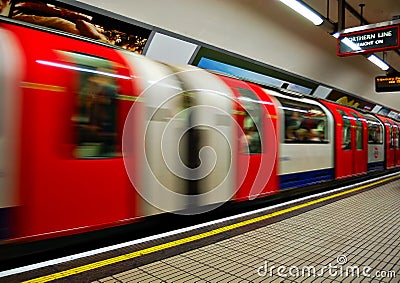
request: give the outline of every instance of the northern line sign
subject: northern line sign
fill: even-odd
[[[383,51],[395,49],[400,49],[400,31],[399,33],[400,24],[389,26],[369,29],[360,31],[345,33],[345,32],[340,35],[338,39],[337,50],[337,56],[345,56]]]

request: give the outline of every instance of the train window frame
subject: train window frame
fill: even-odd
[[[61,53],[69,57],[73,63],[77,68],[77,81],[74,87],[75,108],[71,118],[75,136],[75,146],[73,150],[73,156],[77,159],[107,159],[122,156],[118,149],[117,133],[118,129],[118,105],[117,101],[118,97],[118,85],[116,77],[108,74],[115,74],[114,63],[108,59],[88,54],[65,51]]]
[[[277,97],[281,105],[280,107],[283,113],[283,127],[284,131],[283,136],[283,142],[286,144],[297,144],[301,143],[324,144],[330,143],[328,128],[328,117],[325,111],[319,105],[307,103],[301,101],[286,99],[288,98]]]
[[[356,132],[356,138],[355,142],[356,146],[356,150],[364,150],[364,146],[363,142],[364,136],[363,125],[362,120],[356,113],[352,112],[349,113],[355,118],[356,124],[355,128]]]
[[[243,116],[243,122],[241,126],[244,134],[241,141],[240,150],[241,154],[247,154],[251,155],[256,154],[261,154],[265,151],[263,149],[266,145],[263,138],[264,137],[263,122],[264,113],[263,106],[258,97],[251,90],[244,88],[237,87],[236,88],[240,95],[238,98],[239,101],[244,110]]]
[[[368,144],[383,144],[384,136],[384,126],[380,123],[378,121],[374,121],[370,119],[367,118],[368,132]]]
[[[396,149],[400,149],[400,134],[399,132],[400,128],[399,126],[395,124],[394,127],[396,127],[397,130],[396,131],[395,143]]]
[[[389,149],[394,149],[394,136],[393,123],[392,125],[389,121],[388,123],[389,129]]]
[[[351,138],[351,117],[348,116],[343,110],[337,109],[337,112],[341,115],[342,119],[342,142],[341,146],[342,150],[350,150],[352,149]]]

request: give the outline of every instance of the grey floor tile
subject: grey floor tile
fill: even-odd
[[[140,282],[157,282],[163,280],[167,282],[300,282],[341,282],[345,283],[360,282],[399,282],[400,278],[399,266],[400,262],[400,225],[398,219],[398,209],[400,205],[400,180],[375,189],[369,190],[287,219],[214,244],[157,262],[109,277],[104,278],[97,282],[127,282],[140,279]],[[398,278],[331,277],[327,273],[322,277],[287,277],[269,276],[262,277],[257,274],[257,269],[267,261],[269,265],[283,265],[287,267],[294,266],[300,268],[311,265],[317,268],[331,264],[337,264],[338,255],[347,257],[347,265],[371,266],[373,272],[394,270],[399,272]]]

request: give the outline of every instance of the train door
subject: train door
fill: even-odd
[[[182,132],[187,125],[186,109],[190,107],[190,98],[182,89],[181,81],[175,76],[173,71],[168,66],[154,62],[145,57],[129,52],[122,53],[131,67],[137,71],[142,79],[140,87],[140,97],[133,106],[126,121],[123,144],[127,148],[133,145],[131,163],[127,157],[127,153],[124,153],[127,172],[130,178],[139,194],[137,201],[137,213],[142,216],[152,215],[168,211],[178,211],[186,209],[186,204],[183,199],[186,194],[185,187],[185,180],[178,177],[179,166],[178,161],[186,161],[187,155],[187,144],[185,138],[180,139]],[[133,133],[128,133],[130,128]]]
[[[394,140],[395,160],[394,164],[395,166],[399,166],[400,164],[400,140],[399,142],[400,135],[400,131],[399,124],[396,122],[395,121],[393,125],[394,129]]]
[[[6,105],[6,99],[9,99],[11,92],[7,89],[8,84],[6,84],[6,65],[2,62],[6,61],[4,59],[6,53],[3,47],[3,44],[0,44],[0,85],[7,88],[0,92],[0,156],[3,156],[0,159],[0,228],[0,240],[5,238],[6,233],[6,229],[9,225],[7,217],[5,211],[9,209],[9,199],[11,191],[11,188],[6,184],[7,180],[6,179],[8,175],[8,168],[7,163],[10,161],[9,158],[5,157],[8,151],[6,141],[7,143],[7,134],[5,133],[6,121],[8,121],[7,116],[8,102]],[[0,35],[2,35],[2,31],[0,29]]]
[[[17,204],[16,179],[16,172],[18,164],[16,162],[19,149],[18,147],[19,143],[17,135],[20,130],[20,116],[21,112],[18,107],[20,104],[20,94],[19,87],[21,83],[22,75],[21,70],[24,70],[24,63],[21,59],[20,49],[14,37],[4,29],[0,28],[0,63],[0,84],[1,88],[0,93],[0,242],[4,239],[12,237],[12,229],[15,225],[11,217],[13,210]]]
[[[237,149],[236,154],[237,163],[236,168],[237,171],[235,188],[237,189],[235,199],[240,200],[246,200],[270,194],[278,191],[277,168],[278,162],[276,124],[277,113],[271,98],[260,88],[257,86],[233,79],[220,76],[233,91],[236,97],[237,102],[234,109],[234,117],[237,123],[236,132]]]
[[[395,132],[394,125],[390,122],[392,121],[387,120],[386,124],[387,126],[387,167],[389,168],[394,167],[395,163],[395,141],[394,143],[395,137]]]
[[[350,115],[355,119],[353,124],[356,124],[352,128],[352,140],[354,141],[354,145],[351,150],[353,154],[353,174],[361,174],[367,172],[368,154],[367,128],[366,120],[361,116],[353,111],[350,111]]]
[[[278,112],[274,100],[267,91],[254,84],[248,83],[248,84],[257,96],[261,105],[262,111],[261,121],[262,125],[262,149],[263,155],[261,161],[261,170],[263,177],[261,178],[258,176],[256,180],[256,186],[264,187],[259,196],[267,195],[278,191],[279,189],[278,175],[279,159],[279,136],[277,123],[278,119]],[[267,182],[265,178],[269,178]]]
[[[234,103],[234,95],[229,87],[216,76],[198,68],[188,67],[184,68],[175,68],[176,76],[180,79],[190,106],[188,110],[187,120],[188,130],[184,133],[183,137],[187,136],[188,154],[187,162],[188,192],[187,213],[198,213],[215,208],[233,198],[235,193],[234,186],[235,167],[236,157],[234,153],[236,149],[233,129],[235,124],[231,114]]]
[[[378,117],[381,119],[385,126],[385,145],[386,149],[385,154],[386,164],[386,168],[392,168],[395,164],[395,152],[394,133],[394,129],[392,121],[388,118],[380,116]]]
[[[398,123],[396,123],[397,129],[397,135],[395,140],[396,156],[396,166],[400,166],[400,124]]]
[[[367,122],[368,126],[368,171],[383,170],[384,168],[385,153],[384,138],[384,127],[380,120],[374,116],[370,114],[363,114]]]
[[[351,176],[354,172],[353,168],[354,168],[355,161],[353,148],[354,146],[354,137],[352,134],[352,124],[353,120],[349,117],[343,109],[337,109],[337,112],[339,115],[337,123],[337,131],[336,142],[337,140],[336,149],[336,173],[338,178],[343,177]]]
[[[335,150],[335,172],[336,178],[342,178],[366,172],[368,155],[367,148],[367,128],[366,123],[362,117],[361,114],[346,107],[338,104],[326,101],[322,101],[330,110],[334,116],[336,125],[335,128],[336,141]]]

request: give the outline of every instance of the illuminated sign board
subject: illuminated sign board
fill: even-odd
[[[400,91],[400,74],[396,76],[379,76],[375,78],[375,91],[378,92],[393,92]]]
[[[400,25],[393,25],[389,26],[364,30],[355,32],[341,34],[338,39],[337,50],[337,56],[346,56],[358,54],[369,53],[388,50],[400,48],[400,34],[399,29]]]

